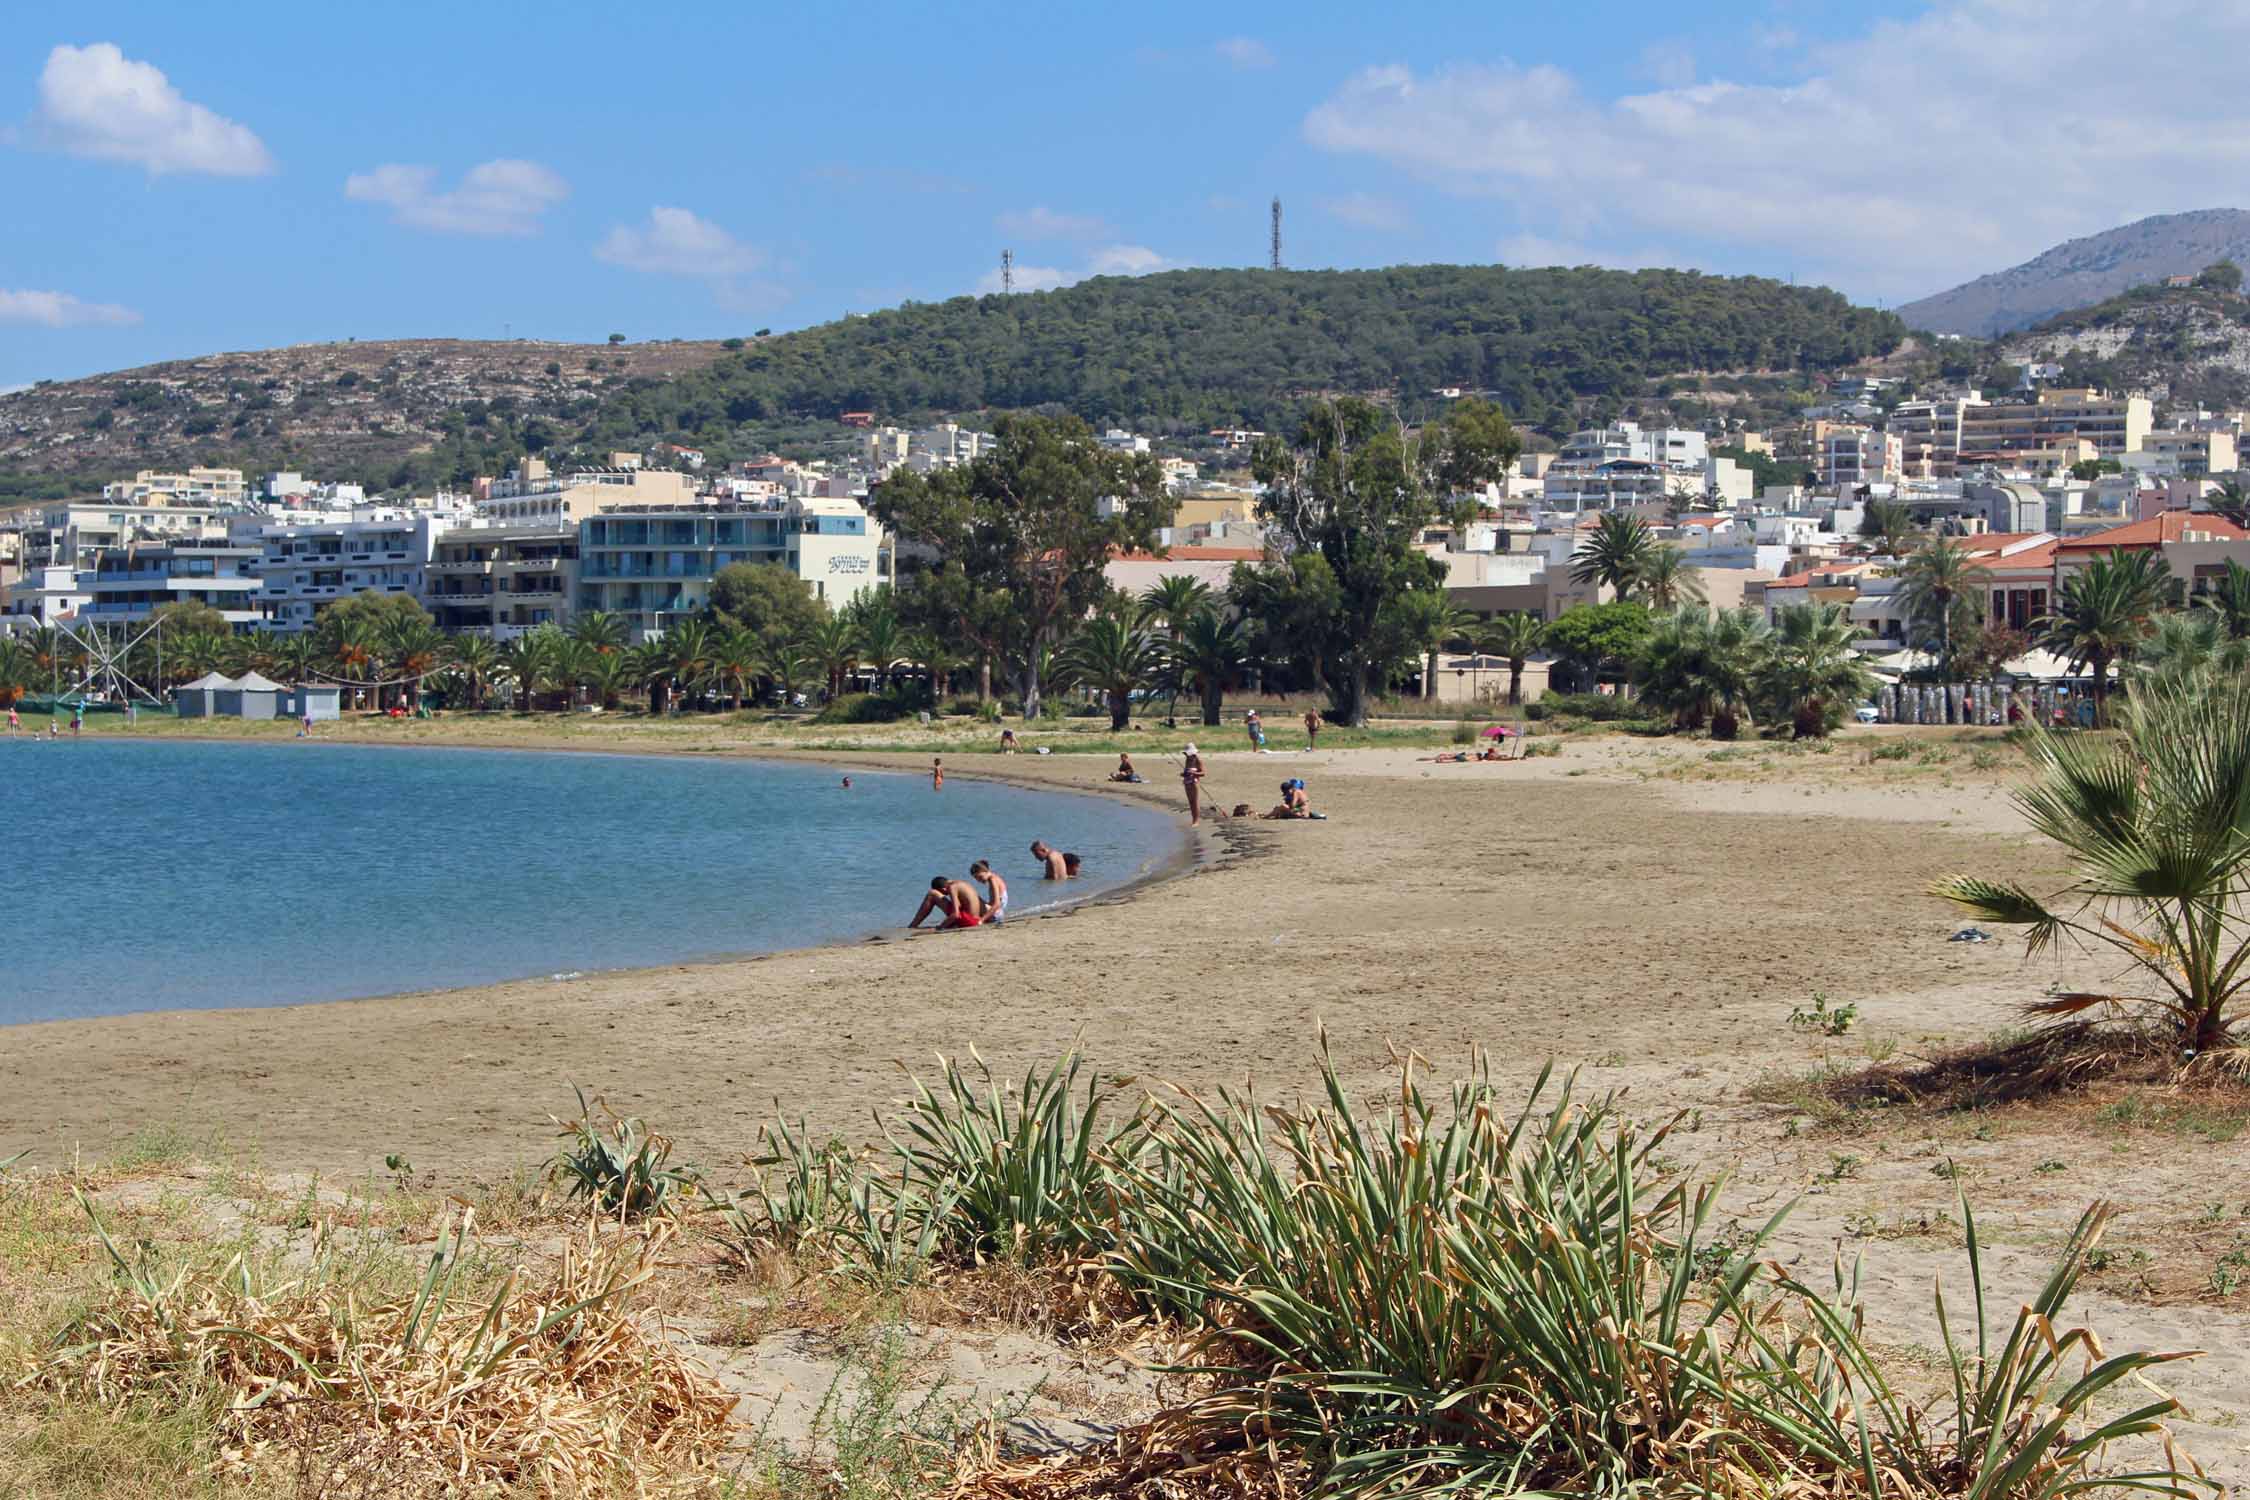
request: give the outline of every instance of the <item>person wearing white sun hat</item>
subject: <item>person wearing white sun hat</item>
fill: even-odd
[[[1200,823],[1200,784],[1204,775],[1204,768],[1196,745],[1192,741],[1185,746],[1182,773],[1183,788],[1190,811],[1191,826]]]

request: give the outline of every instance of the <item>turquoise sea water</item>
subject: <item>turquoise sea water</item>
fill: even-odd
[[[297,1003],[646,965],[839,941],[905,925],[933,874],[960,874],[984,856],[1010,881],[1013,916],[1057,900],[1027,851],[1034,837],[1083,855],[1087,875],[1066,888],[1075,901],[1145,876],[1182,848],[1176,818],[1120,800],[1015,788],[953,777],[935,794],[925,776],[852,771],[849,792],[835,769],[739,759],[379,748],[317,743],[211,745],[105,740],[38,742],[0,740],[0,1024],[161,1009]]]

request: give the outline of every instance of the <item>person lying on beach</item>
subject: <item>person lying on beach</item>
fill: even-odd
[[[1053,849],[1040,840],[1034,840],[1030,846],[1031,855],[1042,863],[1045,880],[1063,880],[1069,878],[1070,872],[1063,854]]]
[[[1473,758],[1467,751],[1440,753],[1430,757],[1420,757],[1417,759],[1439,763],[1459,763],[1468,761]]]
[[[933,877],[919,909],[908,926],[916,929],[934,912],[943,912],[944,918],[938,925],[938,931],[974,927],[982,924],[985,909],[983,900],[967,881],[941,875]]]
[[[1008,902],[1008,889],[1005,880],[992,868],[987,860],[980,859],[970,866],[970,876],[985,887],[988,914],[985,921],[996,926],[1003,921]]]

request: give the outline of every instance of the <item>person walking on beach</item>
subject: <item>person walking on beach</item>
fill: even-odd
[[[1317,711],[1308,709],[1304,716],[1303,722],[1307,738],[1307,751],[1312,751],[1316,746],[1317,734],[1321,724],[1321,717]]]
[[[1182,770],[1183,788],[1191,816],[1191,827],[1200,822],[1200,787],[1204,774],[1204,768],[1196,745],[1191,742],[1185,746]]]
[[[71,725],[71,731],[74,738],[81,734],[83,726],[83,705],[74,707]]]
[[[933,757],[932,774],[932,792],[942,791],[944,780],[941,757]]]
[[[988,860],[980,859],[970,866],[970,876],[985,887],[988,913],[986,921],[994,926],[1003,922],[1008,902],[1008,890],[1006,882],[991,866]]]
[[[17,737],[20,733],[20,718],[16,707],[11,703],[8,713],[8,727],[11,738]]]
[[[982,899],[967,881],[940,875],[933,877],[919,909],[908,926],[917,929],[934,911],[942,911],[945,917],[938,925],[938,931],[982,926],[985,907]]]
[[[1261,719],[1257,710],[1253,708],[1247,711],[1244,722],[1247,735],[1254,752],[1263,753],[1266,748]]]

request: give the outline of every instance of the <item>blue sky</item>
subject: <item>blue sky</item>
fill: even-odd
[[[29,3],[0,16],[0,387],[210,351],[354,336],[716,337],[984,289],[1009,245],[1027,287],[1099,272],[1263,263],[1268,198],[1285,200],[1287,263],[1300,267],[1436,262],[1676,264],[1822,280],[1867,301],[1912,297],[2140,214],[2228,204],[2249,134],[2229,70],[2250,20],[2149,0],[2130,23],[2094,0],[1966,0],[1869,21],[1865,7],[1761,0],[1694,11],[1645,3],[1044,7],[397,4],[373,6]],[[2135,80],[2108,67],[2120,49],[2188,31],[2207,39]],[[2100,88],[2044,91],[2024,80],[2105,76]]]

